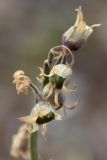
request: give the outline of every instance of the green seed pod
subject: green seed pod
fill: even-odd
[[[61,89],[65,80],[70,78],[72,74],[72,69],[68,66],[64,64],[59,64],[55,66],[54,66],[51,71],[49,75],[50,78],[49,79],[53,86],[54,84],[55,86],[55,87],[60,89],[60,87]]]
[[[43,124],[48,122],[56,118],[55,117],[56,114],[52,108],[52,106],[48,103],[44,101],[40,101],[42,102],[37,103],[34,107],[31,113],[31,116],[36,115],[37,117],[35,122],[38,124]]]
[[[52,75],[54,76],[50,77],[50,80],[52,84],[56,86],[56,88],[60,88],[58,89],[62,88],[63,84],[65,79],[57,75]]]
[[[51,110],[48,114],[42,117],[38,117],[38,120],[37,118],[36,123],[40,125],[51,121],[54,119],[55,119],[55,115]]]
[[[37,104],[36,105],[34,108],[34,109],[33,113],[37,113],[38,115],[38,117],[36,121],[37,124],[43,124],[48,122],[54,119],[55,119],[55,115],[52,109],[52,106],[47,103],[43,101],[41,102],[40,102]]]

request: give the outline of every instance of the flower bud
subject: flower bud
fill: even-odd
[[[83,15],[83,11],[82,13],[81,5],[77,10],[76,8],[77,14],[77,18],[75,23],[74,26],[72,26],[63,34],[62,39],[62,44],[68,47],[71,51],[75,51],[82,47],[88,39],[91,34],[92,34],[93,30],[94,27],[98,27],[102,24],[95,24],[91,26],[88,26],[84,20]]]

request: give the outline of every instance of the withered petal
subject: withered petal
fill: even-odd
[[[18,118],[18,120],[22,121],[23,122],[31,124],[35,122],[36,122],[36,121],[38,117],[39,116],[34,115],[34,117],[32,114],[31,116],[27,116]]]

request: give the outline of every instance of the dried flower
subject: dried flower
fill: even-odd
[[[49,51],[48,58],[48,59],[44,61],[43,68],[41,67],[39,67],[40,71],[40,73],[38,77],[37,78],[37,79],[39,83],[43,83],[43,87],[44,86],[48,83],[49,83],[49,78],[50,72],[51,70],[51,75],[53,71],[59,67],[63,69],[63,70],[59,72],[63,72],[64,68],[66,70],[67,67],[67,70],[72,67],[75,61],[74,55],[73,54],[69,48],[63,45],[61,45],[59,46],[54,47]],[[60,64],[64,65],[63,67],[59,65]],[[71,73],[71,68],[70,71]]]
[[[82,13],[81,5],[77,10],[76,8],[77,14],[77,18],[75,23],[74,26],[72,26],[63,34],[62,39],[62,44],[68,47],[71,51],[75,51],[82,47],[88,39],[91,34],[92,34],[93,30],[94,27],[98,27],[102,24],[95,24],[91,26],[88,26],[84,20],[83,15],[83,11]]]
[[[52,67],[58,64],[67,64],[65,65],[69,64],[69,66],[71,66],[72,67],[74,63],[75,59],[74,55],[73,54],[69,48],[67,46],[63,45],[58,45],[60,46],[56,46],[52,48],[49,52],[48,57],[48,61],[51,68],[49,69],[52,69]]]
[[[55,110],[57,110],[63,107],[64,105],[64,98],[65,100],[63,93],[61,91],[57,90],[60,92],[58,92],[56,93],[54,89],[53,88],[51,83],[47,83],[49,84],[45,85],[44,89],[43,87],[43,92],[42,93],[43,97],[47,100],[54,106]],[[56,99],[57,96],[57,101]],[[58,93],[58,96],[57,94]]]
[[[43,82],[45,79],[44,73],[44,69],[41,67],[37,67],[40,69],[40,73],[38,77],[37,78],[37,79],[39,83],[43,83]]]
[[[10,153],[12,157],[13,156],[15,158],[19,158],[21,157],[27,160],[30,160],[29,144],[29,141],[30,135],[27,130],[26,127],[26,125],[22,125],[19,129],[17,134],[15,134],[12,138],[12,144]]]
[[[25,75],[24,71],[20,70],[19,70],[15,72],[13,76],[14,79],[13,83],[16,84],[16,89],[18,94],[21,93],[25,94],[26,96],[28,93],[28,88],[30,85],[31,81],[29,77]]]
[[[59,64],[55,66],[54,66],[50,72],[50,74],[46,76],[50,77],[49,78],[49,82],[48,84],[44,86],[42,94],[45,100],[47,100],[52,104],[53,104],[56,110],[60,108],[65,107],[64,101],[64,97],[63,92],[65,93],[69,93],[76,92],[77,90],[76,86],[75,85],[74,89],[68,89],[66,86],[69,82],[71,78],[72,73],[72,69],[68,66],[64,64]]]
[[[59,65],[55,65],[50,72],[50,74],[45,76],[49,77],[49,81],[50,85],[49,87],[51,87],[53,89],[61,89],[65,92],[69,92],[70,90],[72,93],[72,90],[67,89],[66,86],[69,82],[71,78],[72,74],[72,70],[68,65],[62,64],[57,64]],[[50,91],[51,93],[51,88]]]
[[[65,97],[63,93],[63,91],[67,93],[70,92],[70,93],[72,92],[76,92],[77,90],[76,85],[74,89],[69,89],[65,87],[64,86],[62,91],[62,89],[57,89],[53,87],[51,83],[48,83],[43,89],[42,96],[43,94],[44,99],[48,101],[54,106],[55,110],[57,110],[61,108],[63,108],[63,110],[68,109],[72,109],[77,107],[79,103],[79,101],[77,101],[71,105],[69,106],[68,107],[65,103]]]
[[[38,77],[35,79],[37,79],[39,83],[43,83],[43,85],[44,85],[48,83],[48,79],[45,75],[45,74],[49,74],[50,70],[50,68],[49,61],[47,60],[45,60],[43,65],[43,69],[42,67],[37,67],[40,69],[40,73]]]
[[[37,103],[34,107],[30,115],[31,116],[22,117],[18,119],[21,120],[23,122],[27,123],[27,128],[30,133],[37,131],[40,129],[41,129],[41,133],[44,135],[46,131],[46,123],[47,123],[55,119],[56,120],[61,120],[61,116],[57,113],[56,114],[52,108],[52,107],[53,106],[48,103],[44,101],[40,101],[42,102]]]

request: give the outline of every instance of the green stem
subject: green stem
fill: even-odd
[[[38,156],[37,145],[37,132],[33,132],[35,133],[31,133],[30,142],[30,148],[31,156],[31,160],[38,160]]]
[[[38,160],[38,156],[37,145],[37,132],[33,132],[35,133],[31,133],[30,142],[30,146],[31,160]],[[37,102],[43,99],[42,98],[42,97],[40,92],[37,86],[32,83],[31,82],[30,86],[35,94],[36,98],[36,102]]]

